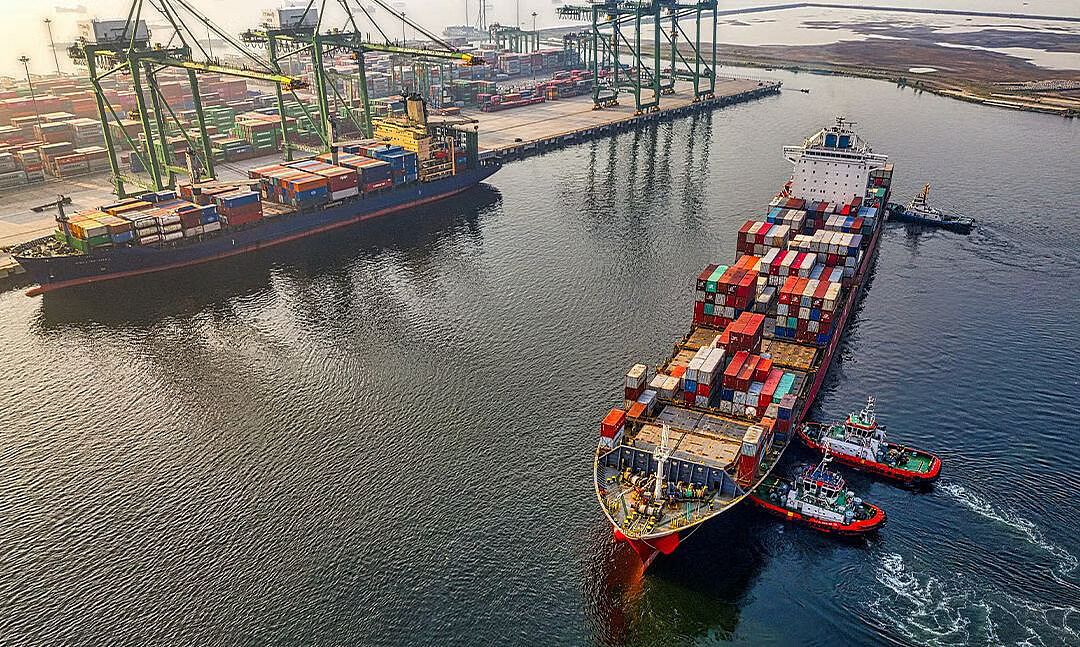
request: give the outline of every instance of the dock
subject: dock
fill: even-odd
[[[780,93],[780,82],[733,78],[717,78],[714,98],[695,102],[692,84],[683,82],[677,83],[674,94],[662,96],[659,111],[637,115],[629,97],[621,105],[594,111],[592,96],[568,97],[529,106],[494,112],[462,110],[462,116],[475,119],[479,128],[481,150],[501,159],[515,159],[657,121],[715,109]]]
[[[780,93],[780,82],[733,78],[717,78],[714,98],[695,101],[692,85],[686,82],[677,83],[673,94],[662,96],[658,111],[637,115],[629,97],[621,105],[594,111],[591,95],[563,98],[529,106],[494,112],[481,112],[474,109],[462,110],[461,115],[475,120],[480,134],[479,143],[482,155],[510,161],[657,122],[715,109]],[[32,212],[33,207],[54,201],[59,193],[71,198],[70,212],[96,208],[115,199],[108,173],[97,173],[64,180],[51,178],[44,183],[2,192],[4,210],[0,215],[0,290],[24,271],[5,251],[13,246],[51,234],[55,226],[55,212],[49,210],[39,213]],[[243,177],[247,169],[280,162],[280,154],[222,164],[219,178],[226,181]]]

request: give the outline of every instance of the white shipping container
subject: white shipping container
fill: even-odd
[[[626,375],[624,382],[624,386],[628,388],[635,389],[639,388],[644,385],[647,375],[647,366],[643,364],[635,364]]]

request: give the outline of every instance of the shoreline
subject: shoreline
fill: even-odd
[[[1037,95],[1028,96],[1003,92],[992,92],[975,84],[966,84],[962,82],[937,80],[916,74],[914,79],[903,76],[894,70],[879,70],[826,63],[812,63],[762,58],[725,58],[722,66],[747,67],[762,69],[782,69],[790,72],[874,79],[892,82],[899,86],[967,102],[1022,111],[1056,115],[1066,118],[1080,117],[1080,98],[1075,108],[1043,103]]]

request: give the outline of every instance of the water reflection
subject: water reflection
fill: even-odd
[[[768,544],[777,524],[746,506],[733,509],[689,536],[674,554],[656,559],[644,576],[639,559],[625,545],[612,542],[609,528],[598,525],[593,542],[595,554],[588,563],[585,585],[585,603],[595,642],[605,645],[665,645],[682,643],[705,637],[730,641],[735,635],[746,600],[745,595],[767,564],[771,550]]]
[[[461,195],[396,215],[241,256],[173,272],[165,272],[104,282],[45,294],[32,328],[41,335],[68,327],[101,326],[109,328],[134,327],[146,328],[168,317],[186,318],[202,312],[219,319],[235,317],[237,305],[263,298],[271,298],[270,289],[275,281],[285,280],[296,286],[318,286],[348,295],[356,288],[349,272],[357,259],[389,251],[400,254],[420,272],[446,238],[459,235],[477,247],[482,244],[481,218],[501,203],[501,196],[495,188],[484,184]],[[345,297],[330,301],[345,310],[352,299]]]

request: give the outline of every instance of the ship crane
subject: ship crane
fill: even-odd
[[[654,456],[657,461],[657,471],[654,480],[653,500],[657,504],[662,499],[663,477],[666,472],[667,461],[669,460],[675,448],[669,445],[669,427],[665,424],[662,428],[661,441],[654,452]]]
[[[59,193],[56,201],[32,207],[30,211],[37,213],[41,213],[47,210],[55,208],[59,212],[55,220],[62,223],[67,221],[64,207],[72,204],[72,200],[70,196],[65,196]]]

